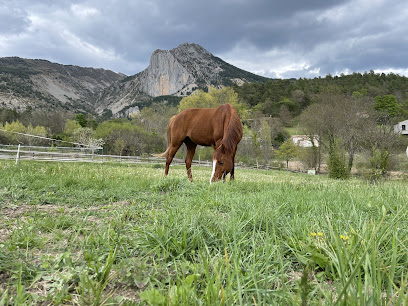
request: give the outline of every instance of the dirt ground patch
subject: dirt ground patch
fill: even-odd
[[[18,219],[24,221],[27,215],[35,213],[47,213],[53,216],[55,216],[61,213],[77,214],[82,212],[93,212],[101,210],[106,212],[107,211],[114,210],[123,207],[127,207],[131,205],[131,202],[127,201],[119,201],[107,204],[94,206],[84,208],[72,207],[68,207],[64,205],[31,205],[23,204],[19,205],[11,204],[7,204],[3,206],[0,205],[0,242],[4,242],[9,238],[16,223]],[[96,216],[88,216],[87,221],[94,224],[98,224],[101,223],[101,219]]]
[[[55,205],[41,205],[43,206],[21,204],[23,205],[8,205],[0,208],[0,242],[3,242],[9,238],[12,230],[11,229],[13,226],[11,228],[7,228],[7,225],[14,224],[14,221],[20,218],[23,220],[26,213],[33,212],[48,212],[51,214],[56,214],[61,208],[61,206]]]
[[[63,208],[63,206],[57,205],[30,205],[22,204],[20,205],[9,205],[1,208],[0,211],[2,217],[7,220],[8,219],[12,219],[20,217],[28,212],[46,212],[55,213],[62,208]]]

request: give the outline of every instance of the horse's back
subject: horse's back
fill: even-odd
[[[183,141],[188,136],[194,143],[205,146],[215,145],[223,137],[224,127],[225,113],[229,105],[221,105],[220,107],[214,108],[193,108],[187,109],[178,114],[174,119],[172,125],[172,133],[179,141]]]

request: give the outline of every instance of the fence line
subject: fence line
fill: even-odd
[[[149,156],[129,156],[107,155],[87,153],[82,152],[90,149],[88,148],[50,147],[28,146],[20,146],[20,149],[16,148],[19,146],[0,145],[0,159],[16,159],[16,163],[20,160],[54,161],[61,162],[86,162],[103,163],[108,162],[131,163],[145,164],[146,163],[156,164],[165,162],[165,158]],[[268,170],[282,170],[278,167],[272,167],[257,165],[245,165],[241,163],[236,163],[237,168],[263,169]],[[205,160],[193,160],[191,164],[198,166],[203,166],[212,167],[212,162]],[[172,164],[184,165],[184,159],[180,159],[174,158]],[[67,152],[70,148],[74,152]],[[48,149],[50,151],[44,151]],[[61,152],[55,152],[59,150]]]
[[[66,143],[79,146],[84,147],[95,149],[103,149],[100,147],[96,147],[88,144],[84,144],[62,140],[51,138],[43,136],[28,134],[29,133],[24,133],[12,131],[8,131],[1,128],[0,127],[0,131],[4,132],[5,133],[9,133],[23,136],[28,137],[41,139],[45,140],[49,140],[55,142]]]
[[[52,152],[58,152],[58,151],[62,152],[66,151],[68,152],[77,151],[82,152],[87,151],[92,152],[93,149],[96,152],[100,152],[104,148],[92,149],[94,148],[84,147],[74,147],[54,146],[49,147],[41,146],[29,146],[31,145],[26,146],[20,145],[21,148],[26,148],[30,151]],[[19,145],[4,145],[0,144],[0,149],[8,149],[12,150],[13,149],[17,149]]]
[[[73,162],[93,162],[97,163],[112,162],[135,163],[161,163],[165,161],[165,158],[162,158],[150,156],[129,156],[107,155],[87,153],[77,152],[63,152],[45,151],[31,150],[31,148],[27,146],[20,146],[20,149],[12,149],[7,146],[0,146],[0,159],[6,159],[27,160],[50,161]],[[198,161],[194,160],[193,163],[197,165],[208,166],[212,166],[211,161]],[[184,164],[184,159],[173,159],[173,164]],[[35,149],[41,148],[40,146]]]

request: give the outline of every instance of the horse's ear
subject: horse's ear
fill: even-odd
[[[225,144],[221,144],[220,148],[220,152],[223,154],[227,153],[226,152],[226,149],[224,145]]]

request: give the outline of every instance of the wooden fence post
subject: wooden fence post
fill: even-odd
[[[19,143],[16,157],[16,166],[18,164],[20,151],[20,145]]]

